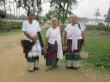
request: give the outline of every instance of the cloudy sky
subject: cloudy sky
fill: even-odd
[[[80,2],[77,8],[78,9],[74,9],[73,12],[79,16],[83,17],[87,17],[91,18],[95,16],[94,15],[97,9],[100,9],[100,14],[101,12],[102,18],[106,13],[107,15],[108,10],[110,6],[110,0],[79,0]]]
[[[110,0],[78,0],[78,2],[79,2],[77,7],[74,7],[74,4],[73,7],[72,12],[80,17],[85,17],[92,18],[96,17],[94,15],[97,9],[99,9],[100,10],[101,18],[104,18],[104,15],[107,14],[108,10],[110,6]],[[47,13],[50,8],[49,5],[51,5],[47,2],[42,4],[43,11],[42,15],[46,15],[44,14]],[[21,7],[20,12],[20,14],[24,14],[25,13],[23,9]],[[13,10],[14,10],[12,5],[11,9],[12,7],[12,12],[13,14]],[[12,1],[14,0],[9,0]],[[8,10],[7,12],[9,12]],[[8,6],[7,7],[8,9]]]

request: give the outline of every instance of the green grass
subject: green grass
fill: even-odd
[[[18,33],[22,30],[18,29],[16,30],[12,30],[8,32],[0,32],[0,36],[4,36],[11,35]]]
[[[94,68],[94,67],[101,70],[110,72],[110,35],[103,32],[97,31],[90,31],[88,32],[87,33],[86,49],[89,53],[89,58],[84,60],[82,60],[83,64],[85,64],[86,65]]]

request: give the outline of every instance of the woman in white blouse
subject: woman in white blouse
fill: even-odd
[[[67,48],[66,59],[66,66],[68,69],[79,68],[80,64],[79,62],[80,58],[80,53],[82,45],[83,43],[84,45],[85,40],[84,29],[85,31],[85,26],[78,23],[77,15],[76,17],[75,15],[71,17],[71,23],[66,26],[65,30],[65,34],[64,39],[65,43],[64,43]]]
[[[58,21],[57,18],[52,18],[51,21],[51,27],[47,30],[46,37],[46,46],[47,50],[46,59],[46,63],[47,69],[46,70],[48,71],[57,67],[58,58],[59,59],[63,59],[62,45],[61,40],[61,36],[60,29],[58,25]]]
[[[32,71],[31,72],[38,69],[39,56],[41,55],[41,48],[40,43],[38,37],[39,39],[37,32],[40,32],[41,31],[40,26],[38,22],[39,21],[34,20],[35,16],[35,12],[32,10],[30,10],[30,12],[29,10],[27,14],[28,18],[27,20],[23,22],[22,29],[22,30],[24,34],[24,39],[29,41],[33,43],[35,45],[33,45],[31,50],[29,51],[27,56],[26,57],[28,65],[28,71]]]

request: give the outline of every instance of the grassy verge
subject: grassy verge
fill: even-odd
[[[22,30],[20,29],[16,29],[18,30],[12,30],[8,32],[0,32],[0,36],[4,36],[11,35],[18,33]]]
[[[87,40],[86,49],[90,54],[89,53],[89,58],[84,60],[82,60],[82,63],[87,66],[89,66],[93,68],[95,68],[99,70],[106,71],[104,72],[109,72],[110,74],[110,34],[106,33],[102,31],[88,31],[87,34]]]

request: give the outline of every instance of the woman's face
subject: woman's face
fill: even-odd
[[[77,22],[77,16],[72,16],[72,21],[71,19],[72,24],[76,24]]]
[[[56,20],[52,20],[51,23],[53,27],[57,27],[58,25],[58,21]]]
[[[30,12],[28,16],[29,20],[33,20],[35,17],[35,13],[34,12]]]

